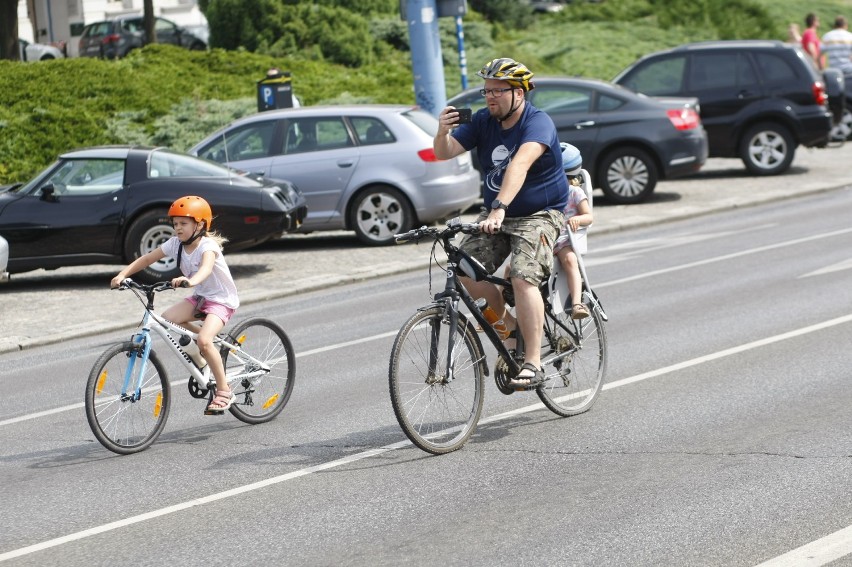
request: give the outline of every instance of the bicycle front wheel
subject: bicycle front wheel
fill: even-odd
[[[140,382],[143,363],[140,346],[131,342],[125,342],[111,347],[100,356],[89,374],[85,395],[85,407],[87,420],[94,435],[103,446],[117,454],[132,454],[148,448],[160,434],[168,417],[171,399],[169,382],[163,366],[155,353],[151,351]]]
[[[572,320],[569,312],[564,312],[554,318],[546,317],[544,344],[542,351],[542,360],[547,380],[536,391],[545,406],[555,413],[562,416],[570,416],[585,412],[593,405],[601,389],[607,361],[607,340],[602,318],[597,310],[589,308],[590,316],[579,320]]]
[[[279,325],[269,319],[253,318],[242,322],[230,332],[234,342],[240,345],[240,350],[234,350],[224,346],[220,352],[226,372],[227,380],[236,399],[230,410],[237,419],[250,424],[258,424],[272,420],[281,412],[291,396],[295,379],[295,355],[289,338]]]
[[[393,408],[399,423],[408,438],[419,448],[433,454],[442,454],[460,449],[474,432],[482,411],[483,399],[483,355],[477,341],[474,329],[460,313],[453,349],[450,351],[450,326],[443,307],[438,306],[420,311],[408,320],[397,335],[391,354],[389,373],[390,394]]]

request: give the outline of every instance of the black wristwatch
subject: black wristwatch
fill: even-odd
[[[509,206],[498,199],[495,199],[492,203],[491,205],[491,209],[503,209],[505,212]]]

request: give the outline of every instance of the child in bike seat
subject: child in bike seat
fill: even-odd
[[[565,223],[554,246],[554,252],[567,276],[569,292],[572,300],[571,318],[582,319],[589,316],[588,308],[582,303],[582,283],[576,254],[583,254],[587,251],[586,238],[586,229],[593,221],[589,197],[583,188],[582,167],[582,156],[575,146],[561,142],[563,166],[569,182],[569,194],[568,203],[563,211]],[[572,247],[569,232],[573,233],[574,248]]]
[[[224,327],[240,304],[235,284],[222,252],[222,246],[227,240],[216,232],[210,232],[213,216],[211,208],[205,199],[197,196],[186,196],[174,201],[168,212],[176,234],[156,249],[138,258],[119,272],[111,281],[111,287],[118,287],[125,278],[166,257],[175,257],[182,275],[172,279],[172,287],[179,288],[183,282],[196,289],[193,295],[170,307],[162,314],[164,318],[198,332],[197,344],[216,381],[215,397],[207,407],[205,414],[220,414],[231,407],[235,399],[227,382],[223,361],[214,343],[215,337]],[[200,330],[189,322],[203,320]]]

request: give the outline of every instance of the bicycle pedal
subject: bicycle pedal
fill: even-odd
[[[224,415],[224,410],[212,409],[205,409],[204,411],[204,415]]]

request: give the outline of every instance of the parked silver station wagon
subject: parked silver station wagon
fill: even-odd
[[[393,244],[393,235],[423,224],[433,223],[465,211],[480,199],[480,178],[468,152],[451,160],[437,160],[431,146],[439,124],[434,116],[416,107],[401,105],[346,105],[342,106],[318,106],[268,111],[237,120],[191,148],[189,153],[252,173],[293,182],[303,192],[308,204],[308,214],[299,232],[342,229],[355,231],[360,240],[371,245]]]

